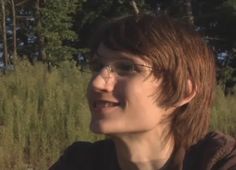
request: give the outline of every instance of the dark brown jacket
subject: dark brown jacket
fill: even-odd
[[[205,138],[194,145],[187,151],[181,148],[179,148],[169,162],[167,167],[164,169],[169,170],[236,170],[236,140],[231,137],[218,132],[210,132]],[[61,157],[49,170],[120,170],[119,166],[117,162],[115,147],[111,140],[104,140],[93,143],[85,142],[77,142],[71,145],[64,153]]]

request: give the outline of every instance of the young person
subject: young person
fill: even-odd
[[[215,65],[213,53],[195,31],[191,27],[164,16],[139,15],[125,17],[114,20],[107,24],[98,32],[91,49],[90,69],[93,74],[88,89],[88,101],[91,112],[91,130],[96,133],[108,135],[109,139],[98,141],[94,143],[84,142],[77,142],[70,146],[56,163],[49,170],[236,170],[236,144],[235,139],[219,132],[208,133],[208,129],[215,86]]]

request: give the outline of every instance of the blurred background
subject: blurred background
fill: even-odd
[[[236,0],[0,0],[0,119],[0,170],[43,170],[48,168],[59,156],[68,145],[78,140],[85,140],[94,141],[104,137],[91,134],[88,128],[90,115],[87,106],[85,94],[87,85],[90,75],[82,72],[81,67],[86,60],[86,54],[89,53],[88,45],[90,37],[94,32],[99,24],[106,22],[115,17],[132,14],[136,12],[158,15],[166,14],[193,25],[196,31],[200,33],[205,41],[213,48],[215,54],[217,67],[217,87],[215,104],[212,113],[211,131],[217,129],[236,137],[236,29]]]

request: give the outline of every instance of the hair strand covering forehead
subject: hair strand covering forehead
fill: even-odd
[[[92,53],[97,50],[98,46],[102,43],[107,47],[113,50],[125,51],[145,59],[149,61],[153,67],[153,74],[157,79],[161,78],[162,82],[156,93],[156,100],[159,105],[165,107],[175,106],[178,102],[186,97],[189,93],[188,82],[191,81],[193,89],[196,91],[195,97],[188,103],[182,107],[177,109],[169,118],[171,125],[170,132],[174,134],[176,142],[184,146],[188,146],[195,142],[205,135],[208,129],[209,120],[215,85],[215,67],[214,56],[212,52],[207,46],[200,36],[194,30],[191,26],[184,24],[165,16],[140,15],[134,16],[128,16],[116,19],[113,20],[101,27],[93,40],[92,48]]]

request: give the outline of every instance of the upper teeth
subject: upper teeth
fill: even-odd
[[[97,102],[96,105],[96,107],[100,106],[101,107],[110,107],[116,105],[115,103],[109,102]]]

